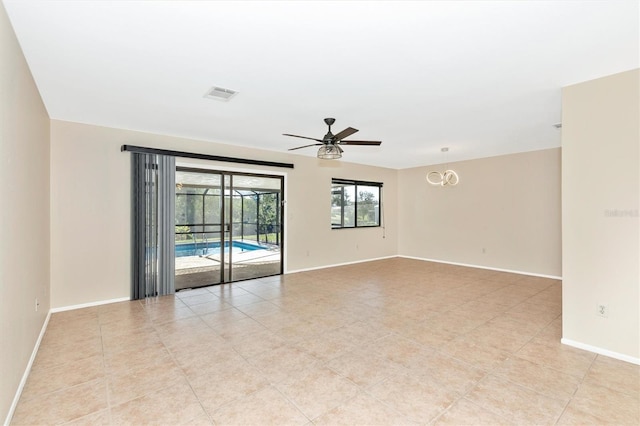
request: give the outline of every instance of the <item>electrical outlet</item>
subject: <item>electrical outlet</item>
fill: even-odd
[[[597,310],[596,314],[599,316],[606,318],[607,318],[609,314],[609,310],[607,305],[602,304],[598,304],[597,306]]]

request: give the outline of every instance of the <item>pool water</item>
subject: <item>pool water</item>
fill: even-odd
[[[194,244],[195,243],[182,244],[176,244],[176,257],[198,256],[202,256],[220,254],[220,242],[210,242],[206,244],[202,243]],[[234,241],[232,245],[232,253],[238,253],[263,249],[265,249],[265,247],[255,244],[244,242],[236,242]],[[229,242],[225,242],[225,252],[229,252]]]

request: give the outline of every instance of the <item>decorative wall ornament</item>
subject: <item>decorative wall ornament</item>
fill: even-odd
[[[432,171],[427,174],[426,178],[429,184],[436,186],[453,186],[457,185],[459,181],[459,177],[456,172],[450,169],[448,169],[443,172],[436,171]],[[441,148],[441,152],[446,153],[450,149],[447,147]]]

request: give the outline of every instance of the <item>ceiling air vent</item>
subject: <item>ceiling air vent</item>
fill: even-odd
[[[206,98],[224,101],[228,101],[239,92],[232,90],[214,86],[205,93],[204,97]]]

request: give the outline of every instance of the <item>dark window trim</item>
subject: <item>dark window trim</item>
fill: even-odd
[[[186,158],[215,161],[227,162],[274,167],[287,168],[294,169],[294,164],[247,159],[241,158],[220,156],[180,151],[169,150],[129,145],[122,145],[121,150],[123,152],[125,151],[138,153],[162,155]]]
[[[348,179],[336,178],[332,178],[332,184],[348,184],[357,185],[368,186],[383,187],[383,183],[381,182],[376,182],[364,181]]]

